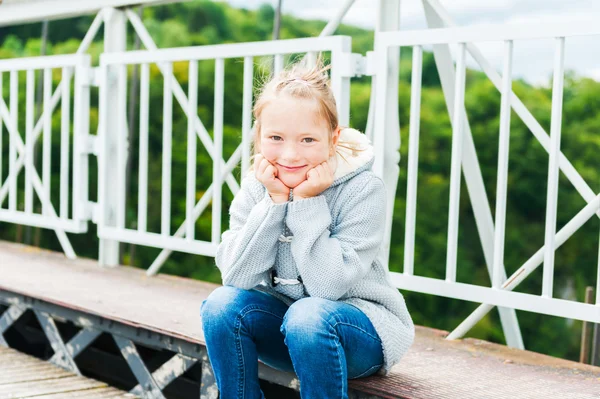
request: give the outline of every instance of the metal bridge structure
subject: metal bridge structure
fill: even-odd
[[[379,0],[372,5],[378,8],[373,51],[363,54],[352,53],[352,37],[333,35],[354,1],[346,0],[318,37],[297,39],[159,49],[133,6],[158,4],[153,0],[99,0],[94,2],[61,0],[5,0],[0,7],[0,26],[95,14],[93,21],[75,54],[0,60],[0,93],[9,93],[0,97],[0,223],[11,223],[54,230],[67,259],[78,257],[66,234],[82,234],[95,223],[99,242],[98,267],[110,268],[118,265],[120,242],[162,249],[160,255],[147,267],[146,276],[155,276],[173,251],[214,257],[221,233],[223,190],[236,194],[241,184],[232,172],[240,165],[246,171],[250,161],[254,77],[258,60],[271,56],[277,73],[296,55],[327,54],[331,61],[331,78],[341,125],[349,125],[352,79],[365,76],[371,79],[371,94],[366,135],[373,141],[376,157],[374,169],[385,181],[388,191],[388,214],[384,250],[388,254],[391,245],[405,245],[403,271],[389,273],[396,288],[482,304],[446,338],[460,339],[489,312],[497,307],[508,347],[525,349],[515,309],[596,323],[600,323],[600,264],[598,270],[595,304],[560,299],[553,294],[555,251],[587,221],[600,215],[600,194],[593,191],[560,148],[566,38],[600,34],[600,26],[576,21],[523,27],[487,26],[459,27],[438,0],[421,0],[429,29],[416,31],[400,30],[400,0]],[[451,168],[445,279],[426,277],[414,273],[416,217],[418,210],[419,144],[423,51],[431,45],[452,125]],[[135,349],[133,341],[175,348],[176,343],[137,337],[134,328],[111,326],[97,319],[28,299],[26,295],[1,291],[0,302],[9,307],[0,317],[0,343],[7,343],[1,336],[27,309],[33,309],[56,353],[52,361],[77,373],[74,357],[104,331],[112,334],[140,383],[134,392],[149,397],[160,397],[162,387],[197,361],[207,363],[205,352],[181,344],[167,365],[152,375]],[[544,244],[513,274],[508,276],[504,265],[508,170],[511,113],[521,119],[549,156]],[[466,55],[471,56],[501,94],[496,199],[487,196],[465,105]],[[530,39],[553,39],[555,44],[551,125],[547,132],[512,90],[513,44]],[[162,129],[162,183],[159,233],[148,229],[148,194],[149,90],[151,78],[163,80]],[[469,196],[491,284],[486,286],[457,282],[457,255],[460,195]],[[243,63],[243,104],[239,146],[227,160],[223,157],[225,69],[229,59]],[[400,165],[400,123],[407,124],[409,130],[406,205],[404,243],[391,243],[391,226]],[[173,112],[183,112],[187,120],[186,198],[172,198]],[[587,203],[564,227],[556,229],[558,182],[561,172]],[[137,228],[126,227],[126,164],[133,151],[139,156]],[[213,126],[208,127],[198,113],[199,64],[210,64],[214,86]],[[400,122],[398,108],[400,48],[411,48],[410,119]],[[127,93],[133,65],[139,68],[139,128],[132,132],[128,125]],[[207,187],[196,187],[197,154],[200,148],[212,158],[212,183]],[[483,41],[504,43],[503,68],[498,72],[476,44]],[[544,286],[538,295],[516,292],[515,288],[541,266]],[[70,342],[64,342],[53,321],[57,318],[71,320],[82,328]],[[176,231],[171,230],[172,202],[185,200],[185,220]],[[211,206],[210,240],[198,238],[196,221]],[[43,73],[42,117],[34,118],[34,93],[39,71]],[[88,46],[102,31],[104,47],[98,63],[93,65]],[[126,51],[128,24],[143,43],[144,50]],[[98,200],[90,201],[90,162],[97,163]],[[188,86],[186,91],[174,71],[174,64],[186,64]],[[51,158],[51,134],[60,134],[60,158]],[[90,126],[90,105],[98,102],[99,126]],[[42,170],[33,163],[34,145],[41,140]],[[52,186],[49,173],[53,164],[60,164],[60,182]],[[52,132],[52,116],[60,111],[60,131]],[[23,174],[25,183],[24,198],[20,203],[18,181]],[[41,214],[34,211],[34,198],[42,204]],[[52,87],[52,76],[61,75],[60,84]],[[138,136],[139,148],[130,146],[134,134]],[[19,91],[26,91],[26,102],[19,103]],[[8,160],[8,170],[2,170],[2,157]],[[18,122],[20,112],[25,115],[23,127]],[[201,396],[214,397],[206,387]],[[461,193],[461,182],[465,183],[468,193]],[[456,44],[458,51],[453,55],[450,50]]]

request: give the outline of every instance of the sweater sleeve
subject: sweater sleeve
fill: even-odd
[[[368,181],[362,179],[346,189],[342,195],[345,199],[340,212],[333,232],[329,229],[332,221],[329,207],[323,195],[292,202],[288,205],[287,224],[293,235],[291,251],[307,292],[311,296],[334,300],[338,300],[369,272],[378,253],[383,239],[385,222],[385,187],[380,179],[371,175]]]
[[[279,204],[274,203],[267,192],[262,189],[262,185],[252,176],[244,179],[241,189],[235,197],[230,208],[230,224],[229,229],[223,233],[221,242],[218,247],[215,262],[221,272],[223,284],[245,289],[250,289],[258,285],[262,280],[267,278],[269,269],[274,265],[276,255],[278,239],[283,229],[283,223],[287,203]]]

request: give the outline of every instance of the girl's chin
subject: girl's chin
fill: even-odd
[[[292,189],[293,189],[302,183],[303,179],[297,179],[299,178],[291,179],[287,179],[279,177],[283,184],[284,184],[288,187]]]
[[[296,187],[305,180],[305,175],[300,173],[293,174],[283,173],[279,172],[278,178],[288,187],[292,189]]]

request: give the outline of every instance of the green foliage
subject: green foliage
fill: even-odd
[[[417,227],[415,241],[415,274],[444,279],[445,269],[452,128],[433,55],[426,51],[423,55],[423,82],[420,127]],[[543,245],[548,154],[518,116],[513,111],[511,124],[505,264],[509,275],[516,270]],[[194,1],[144,9],[144,23],[159,47],[169,47],[266,40],[272,36],[274,9],[267,4],[255,11],[232,8],[223,3]],[[569,73],[565,81],[562,151],[596,194],[600,190],[597,155],[600,151],[600,83]],[[479,71],[467,71],[466,108],[492,214],[495,209],[500,95],[490,81]],[[599,219],[593,218],[556,252],[555,295],[581,301],[586,286],[595,284],[598,250]],[[408,129],[410,106],[411,50],[401,49],[399,108],[402,145],[399,180],[394,208],[390,270],[402,272],[407,171]],[[581,323],[518,311],[526,348],[571,359],[578,358]],[[163,77],[155,66],[151,66],[148,185],[148,229],[153,232],[160,232],[162,164],[162,129]],[[458,281],[483,285],[490,283],[467,190],[464,182],[461,189]],[[448,330],[455,328],[478,305],[455,300],[406,291],[404,295],[416,323]],[[185,187],[187,140],[187,120],[179,104],[174,99],[172,175],[172,232],[185,220]],[[227,60],[226,65],[224,139],[224,154],[227,159],[241,140],[242,60]],[[0,29],[0,58],[35,56],[41,51],[40,23]],[[91,21],[91,16],[71,20],[50,22],[48,54],[70,54],[76,51]],[[221,282],[213,258],[174,253],[163,267],[162,272],[215,282]],[[550,128],[551,89],[514,81],[513,90],[547,133]],[[213,124],[214,62],[202,60],[199,64],[198,113],[210,136]],[[366,127],[371,87],[369,78],[353,79],[351,90],[351,126],[362,130]],[[560,182],[558,228],[564,226],[585,204],[581,196],[562,175]],[[137,219],[138,135],[134,134],[130,142],[132,170],[128,187],[126,225],[134,229]],[[281,38],[316,37],[326,24],[322,21],[307,21],[283,15]],[[197,201],[202,197],[212,181],[212,160],[200,143],[197,158]],[[468,335],[504,343],[498,314],[494,309]],[[90,224],[89,233],[69,236],[79,256],[97,258],[96,225]],[[336,33],[352,36],[353,51],[363,53],[373,49],[373,33],[343,24]],[[129,245],[124,245],[126,261],[146,269],[161,251],[157,249],[137,247],[131,254]],[[211,211],[210,205],[196,223],[196,238],[210,240]],[[539,294],[541,290],[541,267],[519,287],[517,291]],[[60,149],[60,106],[53,116],[52,153],[58,156]],[[174,63],[174,72],[185,93],[188,83],[188,63]],[[42,231],[41,242],[42,247],[61,250],[53,231]],[[0,239],[14,240],[18,226],[0,223]],[[98,121],[97,94],[92,94],[91,129],[94,134]],[[96,164],[90,163],[90,199],[96,199]],[[95,65],[102,50],[101,33],[89,50]],[[8,169],[8,135],[3,134],[3,177]],[[268,62],[258,59],[254,78],[259,81]],[[52,164],[53,187],[58,187],[59,163]],[[227,209],[233,199],[230,191],[225,185],[223,209]],[[8,102],[8,74],[3,74],[3,99]],[[23,207],[23,178],[19,182],[19,208]],[[20,111],[18,124],[22,130],[25,125],[25,113]],[[20,108],[24,110],[25,90],[20,90]],[[222,213],[222,227],[228,226],[227,212]],[[132,131],[136,132],[139,118],[136,110]],[[57,86],[60,76],[54,73],[53,87]],[[241,173],[238,167],[233,173],[238,178]],[[25,77],[20,74],[21,88]],[[574,288],[575,298],[568,288]]]

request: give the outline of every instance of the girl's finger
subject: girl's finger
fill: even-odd
[[[268,179],[272,179],[273,178],[277,175],[277,171],[275,167],[271,164],[269,163],[265,169],[263,176]]]
[[[320,165],[318,165],[318,166],[314,168],[316,174],[319,180],[320,179],[322,178],[322,169]]]
[[[259,176],[262,176],[265,172],[266,169],[270,164],[266,159],[262,158],[257,170]]]
[[[331,170],[330,166],[329,168],[329,163],[328,161],[324,161],[319,165],[322,169],[323,174],[327,175]]]

